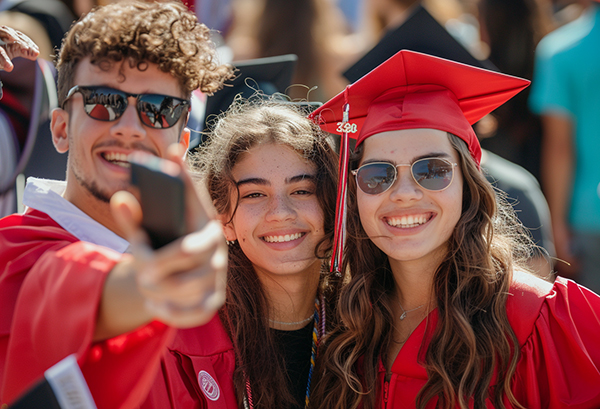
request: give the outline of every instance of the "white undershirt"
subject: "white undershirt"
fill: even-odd
[[[106,247],[121,253],[128,252],[129,243],[124,239],[90,217],[62,196],[66,187],[66,181],[61,181],[28,177],[23,197],[23,204],[28,207],[45,213],[66,230],[80,240]]]

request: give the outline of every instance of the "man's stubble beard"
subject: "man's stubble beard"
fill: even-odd
[[[78,159],[73,158],[69,158],[73,162],[70,167],[75,178],[77,182],[89,192],[93,197],[102,202],[109,204],[112,193],[104,191],[100,188],[95,180],[87,180],[79,171],[80,168]],[[114,192],[121,190],[129,190],[129,184],[124,184],[120,187]],[[71,140],[68,146],[73,146]],[[69,136],[70,140],[72,138]]]

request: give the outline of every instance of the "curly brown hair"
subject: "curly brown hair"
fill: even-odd
[[[437,408],[485,408],[488,400],[497,408],[505,408],[506,399],[515,407],[521,408],[510,388],[520,355],[517,338],[508,321],[506,303],[514,268],[525,269],[526,261],[533,251],[533,244],[517,220],[513,209],[500,192],[496,192],[473,160],[464,141],[448,133],[452,146],[459,153],[463,185],[462,215],[448,242],[448,254],[436,270],[432,291],[439,318],[423,362],[429,378],[418,395],[414,407],[422,409],[433,399],[438,398]],[[387,352],[392,341],[394,282],[388,256],[371,241],[361,225],[358,209],[356,184],[351,177],[348,189],[348,236],[343,267],[351,269],[351,280],[342,291],[337,309],[341,325],[324,342],[321,358],[317,365],[317,372],[323,374],[312,395],[313,407],[332,409],[359,408],[368,409],[376,407],[378,363],[388,361]],[[356,169],[362,160],[363,146],[359,147],[350,160],[350,169]]]
[[[178,1],[159,3],[145,3],[137,1],[123,1],[94,9],[79,19],[72,27],[63,40],[61,49],[57,58],[59,107],[63,104],[69,89],[73,86],[73,80],[77,64],[84,59],[89,57],[93,65],[110,68],[113,63],[128,61],[131,67],[144,70],[149,62],[158,65],[160,70],[170,74],[178,80],[182,91],[188,99],[194,89],[198,89],[211,95],[222,86],[223,82],[232,76],[233,70],[231,66],[217,64],[215,45],[210,40],[210,30],[204,25],[199,23],[195,15]]]

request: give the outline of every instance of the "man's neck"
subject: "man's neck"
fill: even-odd
[[[124,234],[114,219],[110,209],[110,204],[98,199],[88,192],[87,191],[74,193],[69,189],[69,185],[67,182],[67,188],[64,193],[63,197],[77,207],[91,218],[104,226],[119,236],[124,238]]]

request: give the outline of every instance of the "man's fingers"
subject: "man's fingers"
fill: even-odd
[[[34,60],[39,56],[39,47],[26,35],[21,32],[6,26],[0,26],[0,39],[3,43],[3,47],[6,51],[6,54],[9,60],[17,57],[21,57]],[[12,62],[10,65],[10,69],[6,69],[6,71],[12,71]]]
[[[16,31],[17,35],[17,42],[20,46],[23,52],[27,54],[22,56],[25,58],[34,59],[39,55],[39,48],[36,43],[23,33],[19,31]]]
[[[112,196],[110,202],[111,211],[116,221],[122,229],[128,239],[136,236],[136,231],[138,230],[142,220],[142,212],[140,204],[137,200],[131,193],[124,191],[119,191]]]
[[[226,268],[226,256],[221,256],[222,252],[218,252],[218,248],[225,248],[225,243],[221,225],[216,221],[211,221],[206,225],[204,229],[188,235],[181,239],[167,245],[154,253],[153,262],[154,268],[140,271],[138,277],[142,283],[150,288],[151,285],[160,283],[168,277],[174,278],[174,280],[181,280],[188,271],[197,276],[204,266],[214,263],[211,259],[218,260],[222,265],[214,268]],[[219,254],[216,259],[212,256]]]
[[[25,58],[31,60],[35,60],[39,55],[39,49],[33,49],[27,46],[25,46],[21,43],[16,42],[16,43],[7,44],[4,48],[6,49],[8,56],[12,59],[19,57]]]
[[[208,321],[223,304],[225,300],[227,261],[227,252],[220,224],[214,220],[201,231],[191,234],[155,252],[151,256],[137,272],[139,290],[147,300],[148,311],[164,323],[178,327],[186,327],[200,325]]]
[[[194,254],[203,253],[220,241],[224,240],[223,230],[220,223],[217,221],[210,221],[202,230],[186,235],[181,244],[182,251],[189,254]]]
[[[7,72],[11,72],[13,70],[14,66],[11,61],[11,60],[6,51],[4,47],[0,47],[0,70],[3,70]]]
[[[162,276],[161,270],[160,266],[152,265],[147,267],[144,272],[140,272],[138,276],[138,283],[140,290],[147,297],[160,301],[172,299],[183,304],[188,304],[204,294],[216,291],[225,291],[227,256],[227,251],[218,247],[210,259],[200,265],[195,265],[193,269],[175,272],[170,275],[164,277],[160,280],[156,280],[156,276]]]
[[[204,324],[210,320],[218,309],[225,303],[225,291],[214,287],[211,291],[207,291],[196,297],[187,299],[176,299],[156,300],[148,298],[146,302],[146,307],[151,314],[164,323],[180,328],[186,328]]]

